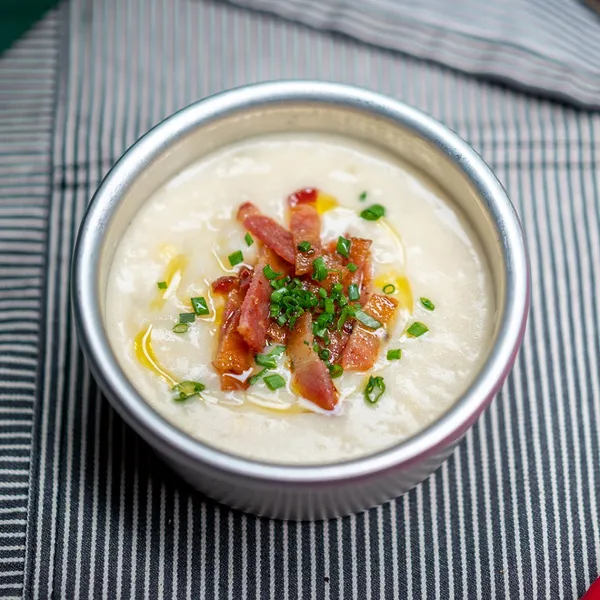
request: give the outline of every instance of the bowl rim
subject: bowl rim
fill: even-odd
[[[487,406],[499,389],[511,368],[522,341],[529,309],[530,283],[528,258],[524,234],[516,212],[503,187],[481,157],[460,137],[435,119],[402,102],[369,90],[345,84],[302,80],[281,80],[247,85],[222,92],[198,101],[178,111],[155,126],[128,149],[107,174],[90,202],[80,227],[72,261],[71,294],[80,343],[96,380],[126,422],[164,455],[178,464],[192,469],[200,463],[238,476],[272,482],[313,484],[354,479],[419,461],[434,455],[461,437]],[[437,146],[468,178],[492,217],[504,255],[505,298],[495,342],[477,376],[459,399],[438,419],[410,438],[372,454],[334,463],[318,464],[285,464],[269,463],[233,454],[193,438],[168,421],[146,402],[129,381],[118,363],[105,332],[99,298],[99,268],[104,236],[112,215],[128,186],[141,175],[149,164],[175,142],[198,126],[248,108],[301,102],[341,106],[361,110],[396,122]]]

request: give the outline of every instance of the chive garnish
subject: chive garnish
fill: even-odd
[[[205,385],[199,382],[191,381],[184,381],[173,386],[172,390],[175,394],[173,399],[177,402],[185,401],[189,398],[199,394],[205,389]]]
[[[428,327],[420,322],[416,321],[407,329],[407,333],[413,337],[418,337],[422,335],[428,331]]]
[[[332,314],[332,316],[335,312],[335,308],[334,301],[332,298],[326,298],[324,302],[324,312],[328,314]]]
[[[348,298],[352,301],[354,301],[359,300],[360,296],[360,292],[357,284],[350,284],[348,287]]]
[[[382,325],[381,323],[366,313],[359,309],[355,310],[355,318],[366,326],[372,329],[379,329]]]
[[[243,253],[239,250],[227,256],[231,266],[233,267],[243,262],[244,260]]]
[[[400,349],[390,349],[392,350],[388,350],[386,358],[388,359],[386,360],[397,360],[401,359],[402,354],[402,350]]]
[[[157,283],[158,288],[162,290],[167,289],[168,286],[166,281],[162,281]]]
[[[365,191],[363,191],[359,196],[359,200],[362,201],[366,200],[367,196],[367,192]]]
[[[324,288],[319,288],[319,295],[322,299],[326,299],[328,295],[327,290]]]
[[[282,275],[282,274],[283,273],[274,271],[271,266],[267,264],[263,269],[263,272],[265,276],[268,280],[272,280]]]
[[[181,313],[179,316],[179,322],[182,323],[193,323],[195,320],[195,314],[193,313]]]
[[[392,284],[386,284],[383,288],[383,292],[386,294],[393,294],[396,290],[395,286]]]
[[[337,364],[334,364],[329,367],[330,375],[332,378],[336,378],[340,377],[343,373],[344,371],[341,365]]]
[[[173,326],[172,330],[174,333],[181,334],[186,333],[189,329],[189,325],[186,323],[178,323]]]
[[[311,244],[307,241],[302,241],[297,245],[298,250],[304,253],[308,252],[311,248]]]
[[[322,257],[319,257],[313,261],[313,279],[318,281],[322,281],[327,278],[328,270]]]
[[[255,361],[257,365],[267,368],[274,369],[277,365],[275,357],[263,354],[257,354],[255,357]]]
[[[272,374],[264,377],[264,381],[268,388],[273,391],[277,389],[285,386],[285,379],[281,375],[277,374]]]
[[[424,308],[430,311],[432,311],[435,309],[435,305],[429,299],[422,297],[421,296],[420,301]]]
[[[254,242],[254,241],[250,233],[248,232],[247,232],[244,237],[245,240],[248,247],[252,246]]]
[[[350,240],[341,236],[338,239],[336,249],[339,254],[345,258],[348,258],[351,246],[351,240]]]
[[[357,272],[355,271],[359,268],[358,267],[355,263],[349,262],[347,265],[347,267],[348,271],[353,272]]]
[[[346,321],[349,317],[353,317],[355,314],[355,309],[349,306],[345,306],[340,313],[340,316],[337,323],[337,330],[340,331],[343,327]]]
[[[249,385],[253,385],[262,378],[264,374],[269,370],[265,368],[261,370],[261,371],[249,378],[248,383],[249,381]]]
[[[332,287],[332,292],[338,294],[343,290],[343,285],[340,283],[335,283]]]
[[[190,298],[191,304],[194,311],[195,315],[200,316],[209,315],[210,313],[208,308],[207,303],[204,297],[194,297]]]
[[[286,347],[282,345],[276,345],[271,348],[267,354],[269,356],[277,356],[282,354],[286,349]]]
[[[370,376],[367,384],[364,391],[364,396],[366,401],[371,404],[375,404],[383,394],[386,388],[385,383],[382,376]]]
[[[330,352],[328,349],[324,349],[319,352],[319,354],[320,358],[325,361],[327,361],[329,358],[331,353]]]
[[[386,213],[385,207],[379,204],[374,204],[369,207],[363,210],[360,214],[361,217],[366,220],[373,221],[377,220],[381,217],[385,216],[385,211]]]

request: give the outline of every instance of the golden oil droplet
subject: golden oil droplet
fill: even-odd
[[[407,310],[412,313],[414,309],[414,302],[411,285],[407,277],[396,272],[389,272],[375,276],[374,286],[379,294],[386,285],[393,285],[395,289],[390,295],[398,301],[400,308]]]
[[[164,290],[158,290],[158,295],[151,303],[151,308],[158,310],[164,306],[166,300],[174,294],[175,294],[180,283],[184,269],[187,267],[188,261],[187,257],[182,254],[177,254],[170,259],[165,270],[163,281],[167,282],[167,288]]]
[[[328,194],[319,191],[317,195],[316,205],[316,209],[319,214],[322,214],[339,206],[339,203],[336,198]]]
[[[151,323],[147,328],[139,332],[134,339],[134,352],[136,357],[140,364],[152,371],[164,380],[171,387],[175,386],[177,382],[160,364],[156,356],[152,347],[151,336],[153,326]]]

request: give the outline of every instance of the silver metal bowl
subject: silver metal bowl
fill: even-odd
[[[80,229],[73,261],[72,296],[81,345],[98,383],[119,413],[159,454],[175,471],[208,496],[245,511],[275,518],[306,520],[329,518],[364,510],[403,494],[431,474],[439,466],[494,397],[511,368],[523,336],[529,305],[529,268],[523,232],[514,209],[502,186],[479,156],[449,129],[422,113],[399,102],[362,89],[332,83],[283,81],[259,84],[228,91],[195,103],[163,121],[131,147],[110,171],[93,198]],[[190,164],[218,148],[251,136],[284,131],[311,131],[341,134],[371,143],[407,161],[441,186],[467,217],[479,237],[493,276],[496,306],[495,327],[487,359],[462,397],[439,419],[412,438],[375,454],[339,463],[301,466],[269,464],[233,455],[192,438],[164,419],[143,399],[124,374],[110,346],[104,323],[107,280],[115,250],[132,219],[151,193]]]

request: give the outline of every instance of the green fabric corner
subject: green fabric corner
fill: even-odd
[[[58,3],[57,0],[0,0],[0,54],[6,50],[34,24],[41,18],[44,13]]]

